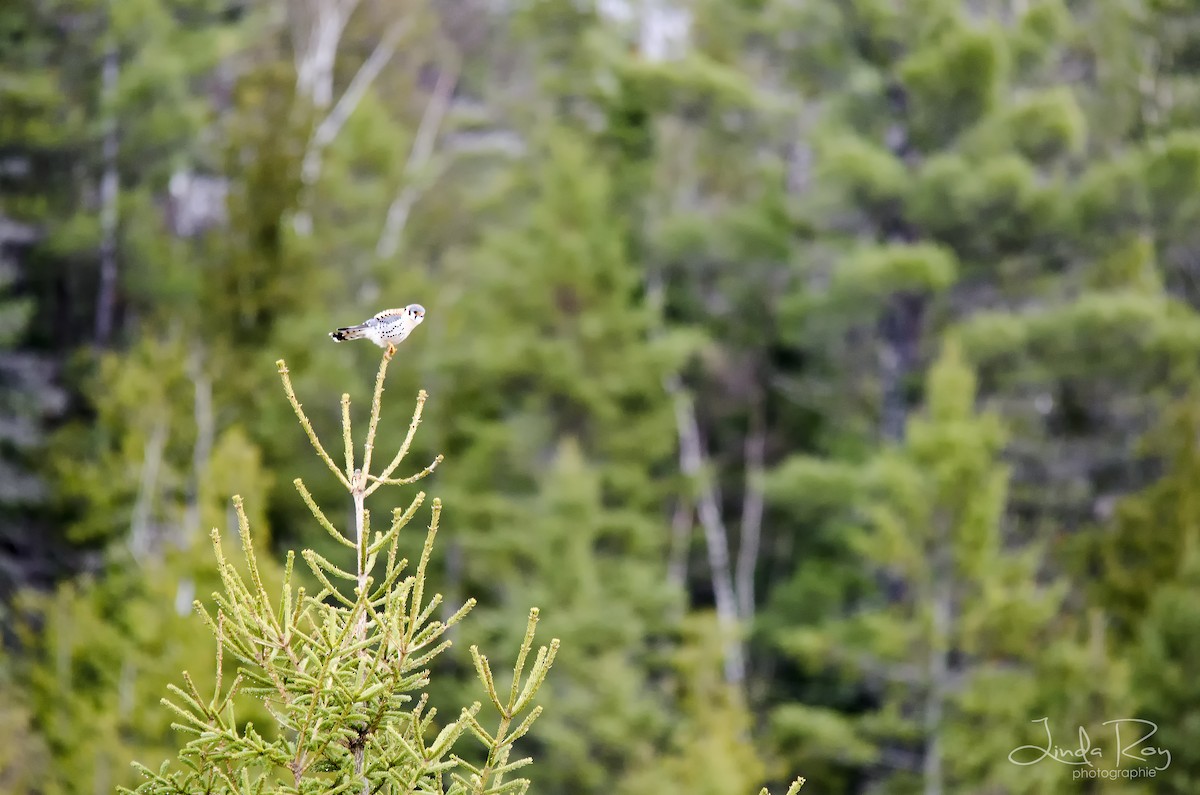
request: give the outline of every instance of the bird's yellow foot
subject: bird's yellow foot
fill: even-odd
[[[385,352],[385,357],[390,360],[394,355],[396,351],[396,346],[389,344]]]

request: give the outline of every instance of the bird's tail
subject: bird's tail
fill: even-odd
[[[338,342],[349,340],[358,339],[365,336],[361,326],[353,327],[342,327],[328,334],[334,340]]]

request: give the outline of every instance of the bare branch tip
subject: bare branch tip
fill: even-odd
[[[276,361],[276,365],[280,374],[288,374],[288,369],[285,360],[281,358]]]

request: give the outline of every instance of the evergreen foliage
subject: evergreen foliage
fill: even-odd
[[[0,791],[89,795],[140,781],[123,762],[184,755],[163,780],[219,775],[196,760],[230,752],[263,789],[297,786],[278,756],[297,751],[296,708],[316,690],[278,644],[278,630],[303,631],[334,671],[319,709],[360,726],[378,711],[414,753],[376,733],[361,744],[368,776],[389,787],[401,770],[453,789],[499,747],[464,737],[437,762],[424,760],[442,729],[498,739],[471,648],[522,649],[532,603],[548,609],[537,626],[564,642],[538,698],[548,709],[517,742],[538,760],[529,790],[558,795],[780,791],[797,768],[828,793],[1124,793],[1195,790],[1193,628],[1200,330],[1200,9],[1179,0],[844,0],[536,0],[264,0],[9,0],[0,4]],[[361,596],[358,535],[328,532],[367,514],[353,503],[354,467],[308,455],[290,404],[273,398],[271,361],[286,357],[299,394],[321,394],[378,373],[372,348],[327,344],[328,329],[416,299],[429,309],[425,325],[400,350],[391,388],[435,393],[416,436],[405,422],[375,424],[373,446],[454,463],[435,475],[455,531],[428,548],[408,535],[428,499],[395,532],[383,521],[368,596]],[[1173,765],[1150,780],[1076,779],[1063,764],[1009,765],[1012,747],[1044,741],[1043,716],[1062,745],[1082,726],[1111,757],[1109,719],[1152,718]],[[359,788],[347,734],[303,786]],[[222,533],[218,568],[204,529],[239,525],[226,495],[240,492],[253,555],[238,551],[241,533]],[[391,675],[384,655],[425,633],[428,664]],[[217,660],[190,602],[216,589],[208,614],[224,640],[216,705]],[[315,439],[338,437],[337,401],[304,414]],[[225,734],[202,728],[242,669]],[[281,613],[286,549],[312,550],[290,574],[291,616]],[[393,540],[415,563],[397,574],[386,560]],[[446,626],[470,594],[481,599],[468,620]],[[171,700],[189,719],[158,703],[168,681],[183,687]],[[354,423],[367,428],[371,401],[355,399]],[[431,707],[480,703],[473,718]],[[371,616],[397,615],[396,636]]]
[[[975,415],[976,384],[957,347],[948,347],[931,370],[926,390],[931,399],[925,412],[910,419],[903,444],[865,463],[856,476],[859,483],[846,507],[858,528],[851,536],[852,545],[872,566],[874,586],[859,595],[857,610],[821,629],[791,629],[780,642],[809,665],[857,678],[876,706],[855,719],[806,707],[781,707],[775,719],[779,730],[794,738],[801,751],[896,767],[924,778],[928,785],[955,790],[965,781],[1002,782],[1013,771],[1003,747],[984,747],[968,727],[1031,711],[1039,692],[1032,686],[1048,658],[1031,653],[1030,638],[1051,639],[1063,595],[1062,583],[1038,584],[1041,550],[1035,545],[1018,546],[1006,538],[1002,521],[1008,473],[996,460],[1004,438],[995,414]],[[835,475],[814,464],[794,468],[791,487],[805,493]],[[1018,786],[1036,778],[1023,770],[1009,784]],[[998,688],[1007,694],[1002,702],[987,697]]]
[[[678,356],[678,339],[649,339],[653,316],[638,300],[638,276],[613,205],[613,184],[598,163],[589,162],[585,138],[559,127],[547,134],[535,166],[517,177],[521,202],[503,209],[500,221],[483,227],[480,243],[441,270],[433,301],[458,308],[449,316],[431,318],[421,327],[438,341],[427,365],[439,388],[439,408],[426,425],[456,466],[438,477],[463,529],[446,554],[458,590],[481,596],[476,622],[487,644],[504,642],[528,600],[556,607],[543,621],[565,643],[545,696],[558,706],[533,729],[530,740],[544,749],[541,755],[570,761],[542,772],[537,783],[547,793],[611,792],[623,773],[672,744],[671,700],[654,683],[665,671],[663,646],[674,632],[678,596],[662,578],[661,561],[668,540],[659,518],[661,499],[675,485],[653,473],[671,458],[672,417],[659,398],[663,379]],[[473,682],[458,682],[455,693],[469,692]]]
[[[55,574],[55,558],[62,554],[57,544],[44,538],[45,507],[50,500],[49,490],[35,463],[46,444],[45,422],[62,411],[65,402],[62,390],[54,383],[52,363],[45,356],[23,348],[22,343],[27,334],[32,308],[29,298],[15,293],[16,269],[10,249],[16,242],[15,228],[5,237],[7,220],[0,204],[0,595],[11,595],[18,585],[47,584]]]
[[[209,698],[185,670],[183,687],[170,685],[172,697],[162,701],[177,716],[173,727],[192,736],[180,753],[179,769],[137,767],[148,779],[135,791],[144,793],[243,792],[408,792],[491,793],[524,792],[530,782],[510,775],[532,760],[509,758],[514,742],[526,734],[542,710],[531,703],[554,661],[559,641],[540,648],[530,661],[539,610],[532,608],[508,691],[499,689],[488,658],[472,646],[472,659],[487,696],[499,715],[491,731],[479,719],[480,702],[461,710],[456,719],[437,721],[437,710],[427,702],[431,663],[451,644],[446,635],[475,605],[471,598],[444,621],[432,617],[443,600],[440,594],[425,597],[427,568],[439,526],[441,502],[434,498],[429,527],[414,571],[400,554],[401,532],[420,510],[426,494],[419,492],[406,509],[395,508],[389,529],[373,533],[364,498],[382,486],[411,484],[432,472],[438,460],[413,476],[394,478],[420,422],[425,394],[419,396],[406,441],[389,464],[372,474],[372,458],[389,355],[380,364],[362,457],[356,461],[351,434],[349,394],[342,397],[345,468],[338,467],[321,444],[294,393],[286,364],[278,362],[285,392],[317,453],[353,497],[355,530],[352,540],[333,526],[299,478],[294,484],[318,523],[356,557],[350,571],[307,549],[301,556],[322,588],[314,596],[292,583],[294,555],[289,552],[278,597],[269,592],[262,578],[241,497],[233,499],[247,572],[244,576],[223,554],[219,530],[211,533],[224,593],[214,593],[215,609],[196,604],[217,642],[215,683]],[[261,699],[272,720],[264,728],[238,716],[236,696],[240,694]],[[486,749],[486,760],[477,766],[454,754],[455,743],[466,732],[476,737]],[[225,655],[240,662],[232,682],[223,678]]]

